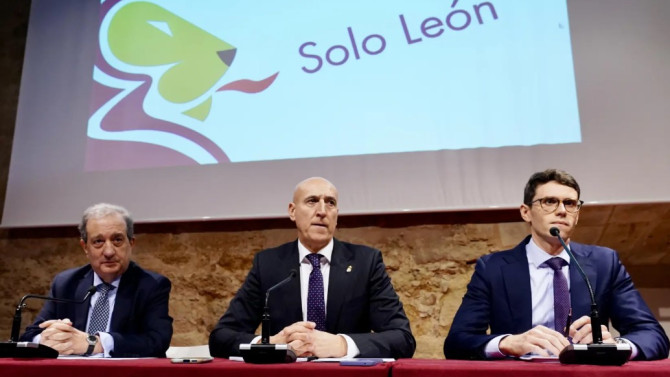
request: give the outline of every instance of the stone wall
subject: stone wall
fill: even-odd
[[[350,242],[366,244],[380,249],[395,288],[399,293],[417,340],[416,357],[441,358],[443,342],[471,275],[474,261],[481,255],[507,246],[499,235],[501,226],[505,228],[505,234],[516,233],[523,235],[526,231],[524,223],[493,225],[426,225],[401,228],[363,227],[338,230],[337,237]],[[133,259],[146,268],[162,273],[171,279],[173,286],[170,303],[170,314],[175,319],[172,346],[206,344],[209,333],[242,283],[250,267],[254,252],[292,240],[297,236],[294,229],[272,229],[254,231],[185,233],[160,233],[138,234]],[[0,320],[0,337],[8,339],[14,307],[23,293],[46,293],[52,278],[59,271],[87,263],[76,236],[46,238],[0,238],[0,248],[3,254],[0,260]],[[24,312],[24,326],[32,321],[42,302],[32,302]]]
[[[463,214],[445,221],[440,215],[422,214],[417,222],[417,216],[400,216],[390,225],[387,218],[376,221],[361,221],[338,230],[337,238],[382,249],[388,271],[405,307],[418,343],[415,357],[442,358],[442,344],[471,274],[474,261],[481,255],[513,246],[527,234],[527,226],[517,221],[518,215],[505,215],[501,218],[497,212]],[[151,231],[138,231],[134,259],[143,267],[160,272],[169,277],[173,284],[170,306],[175,331],[172,344],[176,346],[204,344],[211,329],[225,309],[246,275],[255,252],[294,239],[296,235],[288,219],[283,224],[266,226],[237,225],[218,229],[214,226],[196,226],[186,231],[158,224]],[[645,203],[589,208],[581,214],[580,227],[574,240],[607,245],[620,251],[624,263],[637,283],[644,282],[646,287],[666,287],[655,300],[652,309],[658,316],[660,306],[669,312],[667,268],[670,264],[670,203]],[[15,306],[22,295],[28,293],[46,293],[53,275],[65,269],[85,264],[86,260],[79,246],[76,231],[67,229],[9,231],[0,229],[0,338],[8,340]],[[3,209],[28,19],[29,0],[0,1],[0,213]],[[32,321],[41,304],[34,302],[29,304],[23,318],[24,326]],[[341,217],[339,224],[347,222]]]

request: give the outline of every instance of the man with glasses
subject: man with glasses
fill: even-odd
[[[569,241],[577,223],[582,204],[579,185],[569,173],[554,169],[532,174],[525,188],[524,201],[520,208],[521,218],[530,225],[530,235],[513,249],[483,256],[478,260],[470,283],[444,344],[444,353],[446,358],[493,358],[518,357],[529,353],[543,356],[556,355],[570,343],[588,344],[592,342],[590,318],[590,299],[586,285],[558,238],[550,234],[550,229],[556,227],[585,271],[593,286],[602,324],[611,321],[622,337],[615,340],[606,327],[602,326],[603,341],[607,343],[626,342],[633,348],[631,359],[648,360],[666,358],[670,347],[667,336],[639,294],[614,250]]]

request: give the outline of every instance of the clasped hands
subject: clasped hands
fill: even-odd
[[[286,327],[275,335],[270,337],[270,343],[275,344],[289,344],[298,357],[307,357],[311,356],[322,357],[342,357],[346,355],[347,351],[347,344],[344,337],[315,329],[316,325],[314,322],[306,321],[301,321]]]
[[[44,329],[41,334],[40,343],[50,347],[58,351],[60,355],[80,355],[85,353],[88,347],[88,343],[86,339],[88,334],[75,328],[70,320],[66,319],[49,320],[41,323],[39,327]],[[97,343],[94,353],[102,352],[100,342]]]
[[[506,355],[519,357],[529,353],[545,356],[553,355],[558,356],[561,350],[570,344],[567,338],[562,334],[556,331],[540,325],[533,328],[521,334],[505,336],[499,343],[499,348],[502,353]],[[589,316],[584,316],[573,322],[569,329],[569,336],[572,337],[572,343],[577,344],[589,344],[593,342],[591,327],[591,321]],[[605,343],[616,343],[606,326],[601,325],[603,341]]]

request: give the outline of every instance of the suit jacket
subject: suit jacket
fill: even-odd
[[[409,323],[399,299],[386,272],[380,251],[364,246],[341,242],[335,239],[330,265],[329,286],[326,313],[326,331],[335,334],[339,333],[349,335],[360,350],[360,357],[379,357],[408,358],[412,356],[416,347]],[[239,355],[239,344],[251,342],[260,323],[267,289],[286,278],[291,270],[299,266],[298,242],[294,241],[275,248],[262,251],[255,255],[252,267],[244,283],[211,333],[209,343],[211,356],[222,357]],[[269,301],[271,320],[270,334],[274,335],[285,327],[303,320],[301,304],[300,281],[299,276],[271,293]]]
[[[513,249],[484,256],[478,260],[471,280],[444,344],[444,353],[446,358],[484,358],[484,346],[494,337],[504,334],[520,334],[532,328],[530,275],[525,248],[530,239],[530,235]],[[622,336],[636,344],[639,351],[637,359],[659,359],[668,357],[669,344],[667,336],[644,302],[614,250],[607,248],[570,242],[570,247],[592,284],[602,323],[607,326],[609,319]],[[573,259],[569,268],[571,305],[574,319],[590,314],[590,299],[587,285],[579,273]],[[490,325],[490,335],[485,333]]]
[[[111,357],[165,357],[165,352],[168,348],[172,337],[172,319],[168,313],[168,305],[171,286],[170,280],[159,274],[143,269],[131,261],[128,268],[121,278],[111,318],[110,333],[114,340],[114,349],[111,353]],[[33,325],[29,326],[21,337],[22,341],[30,341],[44,330],[37,326],[45,320],[69,318],[77,330],[86,331],[90,299],[81,304],[59,303],[47,301],[38,315]],[[51,297],[81,300],[93,283],[94,272],[89,265],[60,272],[53,280],[50,293]]]

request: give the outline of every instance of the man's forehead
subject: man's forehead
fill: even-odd
[[[577,198],[577,192],[574,188],[559,183],[555,181],[551,181],[544,184],[540,185],[536,188],[536,197],[541,197],[548,196]]]
[[[107,231],[114,230],[112,231],[125,232],[126,230],[126,224],[124,220],[121,215],[115,214],[111,214],[103,217],[91,218],[87,221],[86,227],[89,232],[93,230],[92,228],[96,228],[96,230],[101,233]]]
[[[314,179],[303,182],[296,190],[294,197],[302,198],[311,197],[330,197],[337,198],[338,194],[337,189],[329,182],[325,180],[319,179]]]

